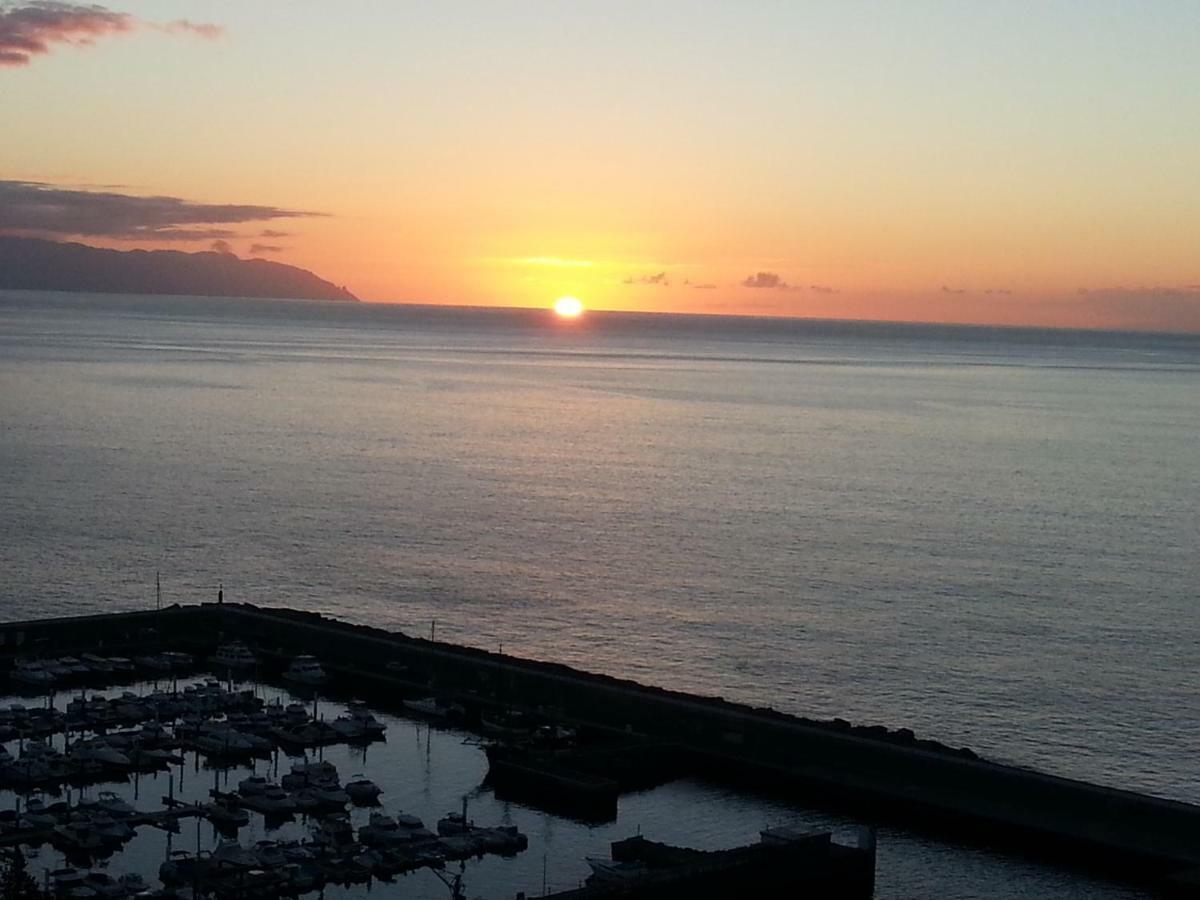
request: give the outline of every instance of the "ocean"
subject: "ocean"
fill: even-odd
[[[216,599],[293,606],[348,619],[807,715],[900,727],[1013,764],[1200,803],[1195,657],[1200,641],[1195,555],[1200,542],[1200,337],[590,312],[571,322],[545,312],[279,301],[0,292],[0,615],[7,619],[153,607],[156,570],[168,603]],[[996,877],[1024,886],[1011,896],[1134,896],[1094,886],[1079,894],[1059,872],[904,837],[914,872],[943,866],[940,896],[966,897],[989,865],[979,896],[995,896]],[[882,861],[879,897],[890,894]]]

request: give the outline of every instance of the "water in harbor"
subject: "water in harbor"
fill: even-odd
[[[0,615],[10,618],[145,607],[153,602],[154,570],[162,569],[168,602],[210,598],[221,580],[230,598],[323,611],[361,622],[441,637],[804,714],[906,727],[996,758],[1185,800],[1200,801],[1193,657],[1200,635],[1193,557],[1200,535],[1200,489],[1193,473],[1200,408],[1200,341],[1191,338],[615,315],[566,326],[540,313],[478,312],[301,303],[0,293]],[[881,838],[880,896],[907,896],[934,878],[942,896],[964,897],[1011,877],[1031,895],[1070,896],[1057,874],[1008,861],[978,879],[971,854],[908,839],[906,865],[884,875],[888,846]]]
[[[528,849],[512,857],[487,856],[445,865],[448,876],[462,872],[466,896],[510,900],[521,890],[531,897],[580,885],[590,872],[585,856],[608,858],[610,842],[639,833],[666,843],[715,850],[757,842],[761,828],[785,824],[832,831],[836,840],[852,844],[857,838],[857,823],[849,819],[742,793],[700,781],[684,780],[622,796],[615,822],[585,823],[496,797],[483,783],[488,765],[477,734],[379,712],[377,716],[388,728],[385,741],[357,747],[341,744],[321,748],[319,757],[336,765],[343,783],[362,773],[383,788],[379,807],[350,808],[355,829],[366,823],[372,810],[418,815],[429,828],[468,799],[468,816],[481,826],[515,824],[529,839]],[[972,847],[941,844],[885,828],[879,832],[877,898],[924,896],[930,885],[928,866],[937,864],[943,884],[959,886],[947,896],[1005,898],[1037,896],[1131,900],[1144,896],[1133,889],[1110,886],[1081,873],[1046,869]],[[0,790],[0,809],[15,809],[32,796],[75,803],[95,799],[100,791],[112,790],[142,812],[162,809],[167,796],[186,802],[208,802],[211,790],[233,791],[248,774],[264,775],[277,784],[293,761],[284,753],[246,765],[216,769],[194,752],[186,751],[184,765],[123,781],[64,789],[59,795]],[[144,824],[121,850],[94,863],[114,877],[136,872],[154,887],[159,867],[172,850],[212,851],[221,837],[209,822],[183,818],[177,834]],[[373,881],[369,893],[382,899],[444,900],[449,891],[431,870],[418,870],[389,882]],[[250,825],[239,830],[238,842],[311,840],[315,819],[298,815],[281,824],[252,812]],[[29,871],[40,879],[72,862],[48,843],[27,853]],[[125,689],[137,694],[185,688],[193,679],[135,684],[107,691],[88,691],[89,696],[117,696]],[[246,682],[268,701],[313,703],[312,696]],[[48,702],[63,710],[72,695],[61,693],[49,698],[0,697],[0,705],[18,702],[30,707]],[[366,887],[326,885],[326,900],[364,896]],[[345,712],[344,704],[319,697],[318,713],[329,720]],[[58,750],[65,748],[63,734],[47,740]],[[4,745],[16,756],[21,748],[16,741]]]

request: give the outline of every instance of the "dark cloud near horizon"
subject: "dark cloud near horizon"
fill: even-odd
[[[956,287],[950,287],[944,284],[940,287],[943,294],[960,295],[966,295],[970,293],[969,289]]]
[[[692,285],[693,289],[702,290],[709,290],[716,289],[717,285],[713,283],[700,283]]]
[[[90,46],[99,38],[133,31],[139,27],[146,26],[162,32],[174,34],[187,33],[210,39],[218,38],[223,32],[223,27],[214,24],[193,22],[183,19],[161,24],[144,22],[128,13],[114,11],[97,4],[82,4],[52,0],[32,0],[21,4],[0,2],[0,66],[27,66],[34,56],[48,54],[54,44],[67,44],[77,46]]]
[[[237,204],[203,204],[167,196],[146,197],[117,193],[61,188],[41,183],[0,180],[0,232],[53,237],[99,237],[128,240],[187,241],[222,239],[239,236],[230,226],[281,218],[306,218],[326,215],[322,213],[269,206]]]
[[[249,249],[249,255],[254,256],[260,256],[285,252],[289,248],[278,245],[272,245],[257,243],[252,243]]]
[[[1082,287],[1076,290],[1085,306],[1108,322],[1115,322],[1116,327],[1170,331],[1181,329],[1200,330],[1200,284],[1181,284],[1132,287],[1121,286],[1093,288]]]
[[[809,288],[812,292],[825,295],[835,294],[839,293],[839,290],[829,285],[811,284],[810,283]]]
[[[775,272],[760,271],[742,280],[741,286],[754,289],[765,289],[788,290],[792,287]]]
[[[236,256],[232,246],[225,240],[219,239],[213,241],[210,246],[210,250],[223,255]]]
[[[263,229],[258,232],[258,237],[263,238],[274,239],[290,237],[293,236],[291,232],[269,229]]]
[[[637,277],[631,276],[624,279],[623,283],[627,285],[633,285],[637,284],[663,286],[669,286],[670,282],[665,271],[661,271],[657,273]]]

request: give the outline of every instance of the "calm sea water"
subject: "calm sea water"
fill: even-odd
[[[229,599],[312,609],[371,624],[439,637],[804,714],[899,726],[1006,761],[1200,803],[1195,658],[1200,639],[1195,553],[1200,541],[1200,480],[1195,475],[1200,417],[1200,338],[610,314],[565,324],[542,313],[260,301],[0,293],[0,615],[9,618],[152,606],[155,570],[162,570],[166,601],[211,600],[220,581]]]

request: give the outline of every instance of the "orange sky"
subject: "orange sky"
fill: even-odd
[[[564,294],[577,295],[589,308],[1200,330],[1200,131],[1192,126],[1200,63],[1189,38],[1200,32],[1200,9],[1183,4],[1042,4],[1022,10],[943,4],[833,6],[716,4],[457,4],[437,11],[403,4],[283,5],[160,0],[112,4],[113,21],[64,21],[24,63],[0,66],[0,180],[182,199],[197,204],[254,204],[274,211],[261,220],[206,223],[241,255],[253,253],[311,269],[368,300],[545,307]],[[214,238],[70,232],[65,224],[54,235],[102,245],[206,249]]]

